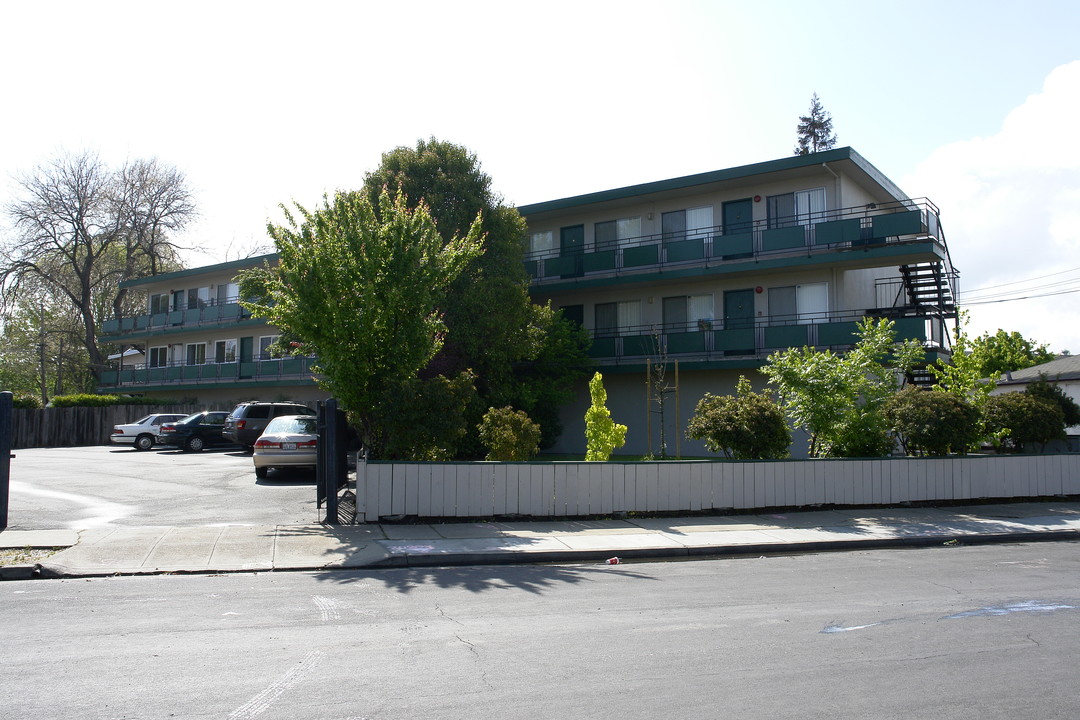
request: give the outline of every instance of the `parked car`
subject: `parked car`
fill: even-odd
[[[133,445],[135,450],[143,451],[150,450],[156,442],[156,438],[161,424],[176,421],[184,418],[185,414],[151,414],[131,423],[115,425],[110,438],[111,443]]]
[[[253,401],[238,404],[229,415],[225,423],[224,436],[227,440],[253,450],[255,443],[265,430],[270,421],[279,416],[302,415],[315,415],[315,411],[301,404],[286,402],[263,402]]]
[[[317,462],[317,418],[313,415],[291,415],[277,417],[270,421],[262,435],[255,443],[252,456],[257,478],[265,478],[271,468],[292,467],[315,467]]]
[[[228,444],[233,443],[223,437],[224,422],[230,413],[224,411],[202,411],[183,418],[175,422],[166,423],[161,426],[158,438],[159,443],[175,446],[186,451],[199,452],[208,446]]]

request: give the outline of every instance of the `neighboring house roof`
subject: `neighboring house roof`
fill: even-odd
[[[144,351],[140,349],[135,348],[131,348],[123,352],[123,357],[139,356],[144,356]],[[108,355],[107,360],[116,360],[121,357],[121,353],[117,353]]]
[[[1063,355],[1052,361],[1020,370],[1007,372],[998,379],[997,385],[1025,385],[1038,380],[1041,375],[1045,375],[1049,381],[1059,381],[1080,380],[1080,355]]]

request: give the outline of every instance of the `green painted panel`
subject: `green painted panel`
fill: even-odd
[[[766,349],[782,349],[794,347],[802,347],[808,345],[807,325],[791,325],[785,326],[765,327],[764,340]]]
[[[182,378],[182,368],[179,366],[172,366],[167,368],[166,373],[166,380],[178,380]]]
[[[922,341],[926,341],[926,323],[924,318],[897,318],[895,327],[896,339],[901,342],[908,339],[915,339]]]
[[[222,307],[222,318],[227,320],[237,318],[240,316],[241,308],[237,303],[230,303]]]
[[[241,362],[239,365],[239,378],[249,378],[254,376],[258,365],[254,362]]]
[[[705,253],[704,240],[700,238],[681,241],[666,243],[666,258],[667,262],[676,262],[698,260],[704,259]]]
[[[583,270],[586,272],[591,272],[611,270],[615,270],[615,262],[616,254],[614,250],[607,250],[598,252],[588,253],[583,256]]]
[[[753,235],[749,232],[714,237],[713,244],[714,244],[713,255],[727,257],[734,256],[749,255],[753,253]]]
[[[744,328],[740,329],[718,330],[714,331],[714,345],[717,350],[728,352],[734,352],[738,351],[747,352],[753,352],[755,345],[755,332],[753,328]]]
[[[120,370],[118,376],[119,382],[124,383],[131,382],[134,378],[134,371],[135,370],[131,369]]]
[[[650,335],[642,335],[640,336],[629,336],[623,338],[623,356],[642,356],[655,354],[655,338]]]
[[[183,323],[185,315],[184,311],[174,311],[169,313],[168,320],[169,324],[175,325]]]
[[[259,361],[258,366],[258,373],[260,377],[275,376],[280,374],[280,360],[270,360],[268,361]]]
[[[155,326],[159,326],[164,325],[168,322],[169,318],[169,313],[158,313],[151,316],[151,325]]]
[[[890,214],[873,216],[872,219],[873,237],[877,239],[895,236],[917,234],[923,231],[921,217],[921,212],[916,210]]]
[[[706,336],[704,332],[685,332],[681,333],[667,333],[667,349],[669,353],[697,353],[705,351],[705,340]]]
[[[857,242],[860,238],[860,231],[861,221],[855,217],[847,219],[819,223],[814,226],[814,245],[825,245]]]
[[[569,275],[575,273],[575,265],[581,256],[568,255],[560,257],[549,258],[544,261],[544,276]]]
[[[530,278],[535,279],[539,277],[539,261],[525,261],[524,264],[526,271]]]
[[[100,384],[103,386],[113,386],[118,384],[119,374],[117,371],[102,371]]]
[[[149,369],[149,373],[148,377],[150,381],[163,381],[166,375],[164,367],[154,367]]]
[[[658,245],[649,245],[626,248],[623,253],[623,267],[638,267],[658,264]]]
[[[182,377],[186,380],[193,380],[201,378],[201,366],[195,365],[190,365],[188,366],[183,366],[182,371]]]
[[[768,229],[764,231],[762,237],[764,250],[778,250],[805,247],[806,235],[805,226],[798,225],[790,227]]]
[[[856,334],[857,326],[856,322],[835,322],[833,323],[824,323],[817,326],[819,346],[844,346],[851,345],[857,342],[858,338]]]
[[[121,331],[131,331],[135,329],[135,319],[130,317],[121,319]]]
[[[589,351],[589,356],[594,358],[615,357],[615,353],[616,338],[605,337],[607,338],[594,338]]]
[[[295,375],[303,372],[303,359],[296,357],[294,358],[286,358],[281,360],[281,373]]]
[[[203,314],[199,308],[195,308],[184,311],[183,316],[183,322],[186,324],[197,324],[202,320]]]
[[[103,322],[102,329],[102,334],[111,334],[120,331],[120,321],[114,318]]]

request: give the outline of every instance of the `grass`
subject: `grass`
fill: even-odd
[[[57,552],[58,548],[34,548],[26,547],[24,548],[14,548],[0,549],[0,566],[9,566],[16,565],[35,564],[47,558]]]

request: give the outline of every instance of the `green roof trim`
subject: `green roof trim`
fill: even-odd
[[[201,275],[216,272],[260,266],[265,262],[274,262],[279,258],[277,253],[263,255],[222,263],[166,273],[159,274],[141,278],[126,280],[119,283],[119,287],[127,288]]]
[[[907,195],[887,177],[850,147],[835,149],[703,173],[602,191],[521,206],[516,209],[525,216],[583,206],[607,201],[620,200],[656,193],[682,189],[719,182],[736,180],[776,172],[780,172],[833,162],[850,161],[897,200],[909,199]]]

